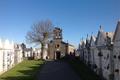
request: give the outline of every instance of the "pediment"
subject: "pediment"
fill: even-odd
[[[120,42],[120,21],[118,21],[115,32],[113,39],[113,42]]]
[[[105,45],[106,33],[107,32],[99,31],[96,39],[96,44],[100,46],[101,45]]]
[[[95,36],[91,36],[90,43],[91,46],[95,46],[96,37]]]

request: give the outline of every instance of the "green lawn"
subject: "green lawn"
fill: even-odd
[[[10,70],[6,72],[0,76],[0,80],[36,80],[35,77],[37,72],[41,67],[44,63],[44,61],[40,60],[26,60],[21,63],[17,65],[13,68]]]

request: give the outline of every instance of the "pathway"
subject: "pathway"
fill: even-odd
[[[39,80],[80,80],[79,76],[77,76],[77,75],[66,62],[60,61],[48,61],[39,72],[37,77],[38,79]]]

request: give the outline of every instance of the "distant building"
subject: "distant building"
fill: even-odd
[[[27,48],[24,50],[24,54],[26,56],[23,58],[30,59],[40,59],[41,57],[40,53],[41,55],[41,49],[39,48],[34,48],[30,47],[32,48]]]
[[[53,32],[54,33],[53,40],[52,39],[48,45],[48,56],[45,57],[48,57],[50,59],[59,59],[67,54],[73,54],[75,49],[73,45],[70,45],[70,44],[63,41],[62,38],[63,40],[62,33],[62,29],[61,29],[57,27],[56,26]]]

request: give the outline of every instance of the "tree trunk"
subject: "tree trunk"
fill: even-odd
[[[41,59],[43,59],[44,50],[45,48],[45,44],[43,43],[41,43]]]

